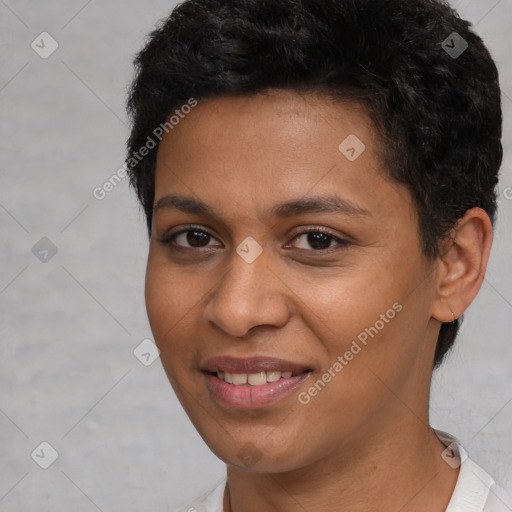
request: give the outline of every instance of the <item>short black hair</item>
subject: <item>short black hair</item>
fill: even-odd
[[[420,238],[423,251],[428,258],[438,257],[440,243],[469,208],[481,207],[495,224],[498,174],[502,159],[502,125],[501,96],[496,65],[480,37],[445,1],[435,0],[186,0],[175,8],[169,17],[161,22],[134,60],[136,75],[131,85],[127,106],[132,122],[126,162],[129,177],[145,212],[149,236],[151,232],[157,150],[150,150],[142,160],[137,151],[155,140],[155,128],[164,126],[169,115],[187,103],[209,97],[258,94],[274,88],[292,90],[299,93],[318,92],[345,98],[355,98],[365,104],[382,138],[382,158],[387,175],[410,189],[418,211]],[[453,345],[461,319],[441,325],[434,360],[435,369]]]

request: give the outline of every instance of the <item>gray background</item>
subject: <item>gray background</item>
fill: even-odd
[[[101,201],[91,194],[122,166],[128,129],[124,108],[126,89],[132,75],[131,60],[156,21],[168,14],[175,3],[162,1],[80,0],[56,1],[0,0],[0,87],[1,119],[0,150],[2,185],[0,191],[1,244],[0,305],[2,313],[0,355],[0,512],[64,511],[91,512],[172,511],[214,485],[224,476],[224,465],[207,448],[178,404],[158,359],[147,368],[132,354],[135,347],[151,334],[145,312],[143,290],[147,241],[143,218],[125,179]],[[512,113],[512,0],[455,2],[462,16],[472,20],[499,64],[503,91],[505,159],[500,186],[500,215],[485,285],[469,310],[454,352],[434,380],[432,395],[432,424],[459,437],[475,459],[508,488],[512,479],[512,373],[511,356],[512,308],[511,241],[512,201],[506,199],[505,188],[511,187]],[[47,470],[41,469],[30,456],[42,441],[50,442],[60,456]],[[48,31],[60,46],[48,59],[42,59],[30,46],[42,31]],[[42,263],[31,250],[42,237],[48,237],[59,251]]]

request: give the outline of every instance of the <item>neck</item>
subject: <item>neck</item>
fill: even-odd
[[[367,429],[360,431],[338,451],[333,450],[328,456],[309,465],[286,473],[253,473],[228,464],[228,478],[224,498],[224,512],[248,512],[258,510],[281,512],[298,509],[313,510],[320,512],[338,510],[345,512],[391,511],[410,512],[445,511],[456,483],[459,469],[452,469],[441,457],[444,447],[429,425],[413,415],[407,414],[407,420],[397,424],[396,420],[385,428],[380,423],[377,436],[372,436]]]

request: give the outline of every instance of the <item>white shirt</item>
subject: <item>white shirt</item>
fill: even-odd
[[[492,477],[478,465],[469,458],[468,454],[456,438],[442,431],[434,430],[447,449],[442,455],[446,462],[456,468],[460,466],[460,470],[454,491],[445,512],[512,512],[512,498],[505,490],[497,485]],[[225,477],[216,487],[177,512],[223,512],[223,498],[226,482]]]

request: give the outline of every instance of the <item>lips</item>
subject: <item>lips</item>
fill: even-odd
[[[237,358],[230,356],[219,356],[207,360],[201,367],[202,371],[210,373],[225,372],[239,374],[254,374],[262,372],[291,372],[292,376],[299,375],[311,369],[307,365],[267,356],[259,356],[247,358]]]
[[[268,407],[296,390],[299,385],[310,377],[311,370],[307,365],[266,356],[260,356],[242,359],[229,356],[220,356],[208,360],[200,367],[205,375],[206,383],[213,399],[220,405],[229,409],[258,409]]]

